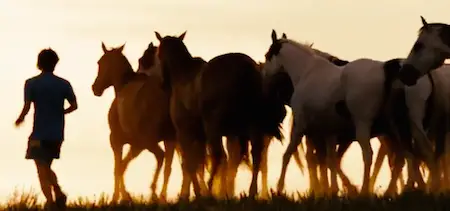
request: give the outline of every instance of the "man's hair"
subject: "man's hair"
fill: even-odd
[[[37,66],[38,68],[39,69],[44,72],[53,72],[57,63],[58,63],[59,59],[59,58],[55,51],[50,48],[49,48],[41,51],[38,56]]]

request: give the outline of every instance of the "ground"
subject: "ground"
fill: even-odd
[[[191,211],[189,210],[202,211],[220,211],[224,210],[243,211],[275,211],[279,210],[288,211],[292,210],[337,211],[367,211],[371,210],[376,211],[421,211],[436,210],[441,211],[450,210],[450,194],[441,194],[437,196],[428,195],[417,191],[405,193],[395,198],[383,197],[358,197],[354,198],[344,197],[331,197],[327,198],[303,196],[298,195],[298,197],[277,195],[272,196],[270,200],[254,200],[243,196],[238,199],[219,201],[211,199],[199,199],[188,202],[177,202],[165,204],[158,204],[145,201],[143,197],[135,199],[133,203],[125,205],[113,205],[109,203],[108,197],[102,197],[95,201],[80,200],[70,202],[67,210],[153,210],[157,211],[169,210],[173,211],[178,210]],[[2,205],[1,210],[42,210],[42,205],[36,203],[36,194],[16,194],[4,205]],[[299,198],[295,200],[292,198]]]

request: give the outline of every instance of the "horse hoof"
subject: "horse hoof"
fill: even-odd
[[[188,202],[189,200],[189,196],[190,195],[180,194],[178,198],[179,198],[179,201]]]
[[[157,200],[161,203],[166,203],[167,202],[166,195],[160,195],[159,199]]]
[[[121,205],[130,206],[132,203],[131,197],[130,199],[122,199],[120,202]]]
[[[155,202],[158,201],[158,196],[156,194],[152,194],[151,197],[151,201]]]
[[[280,182],[281,183],[278,183],[277,187],[277,191],[280,193],[282,193],[284,188],[284,183]]]
[[[268,192],[264,192],[262,193],[261,194],[261,198],[264,199],[269,199],[269,193]]]

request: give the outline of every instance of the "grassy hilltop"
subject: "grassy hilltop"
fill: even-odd
[[[270,200],[255,200],[242,196],[237,199],[224,200],[220,201],[212,199],[197,199],[190,202],[182,201],[164,204],[159,204],[148,201],[143,197],[136,198],[131,204],[125,204],[113,205],[109,203],[109,197],[103,196],[94,201],[90,201],[81,199],[69,202],[68,210],[153,210],[162,211],[166,210],[205,211],[219,211],[223,210],[242,211],[288,211],[292,210],[299,211],[303,210],[326,211],[367,211],[371,210],[376,211],[432,211],[443,211],[450,210],[450,194],[441,194],[436,196],[428,195],[417,191],[404,193],[396,198],[382,197],[357,197],[353,198],[345,197],[323,197],[301,196],[296,200],[289,196],[279,195],[272,196]],[[1,206],[1,210],[42,210],[42,205],[37,203],[37,194],[16,194],[5,204]]]

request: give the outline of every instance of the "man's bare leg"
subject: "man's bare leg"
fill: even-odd
[[[40,160],[35,160],[35,162],[37,169],[39,181],[40,181],[41,189],[47,201],[47,205],[50,205],[54,203],[54,201],[52,191],[52,185],[50,179],[50,171],[51,171],[48,164],[47,163]]]

